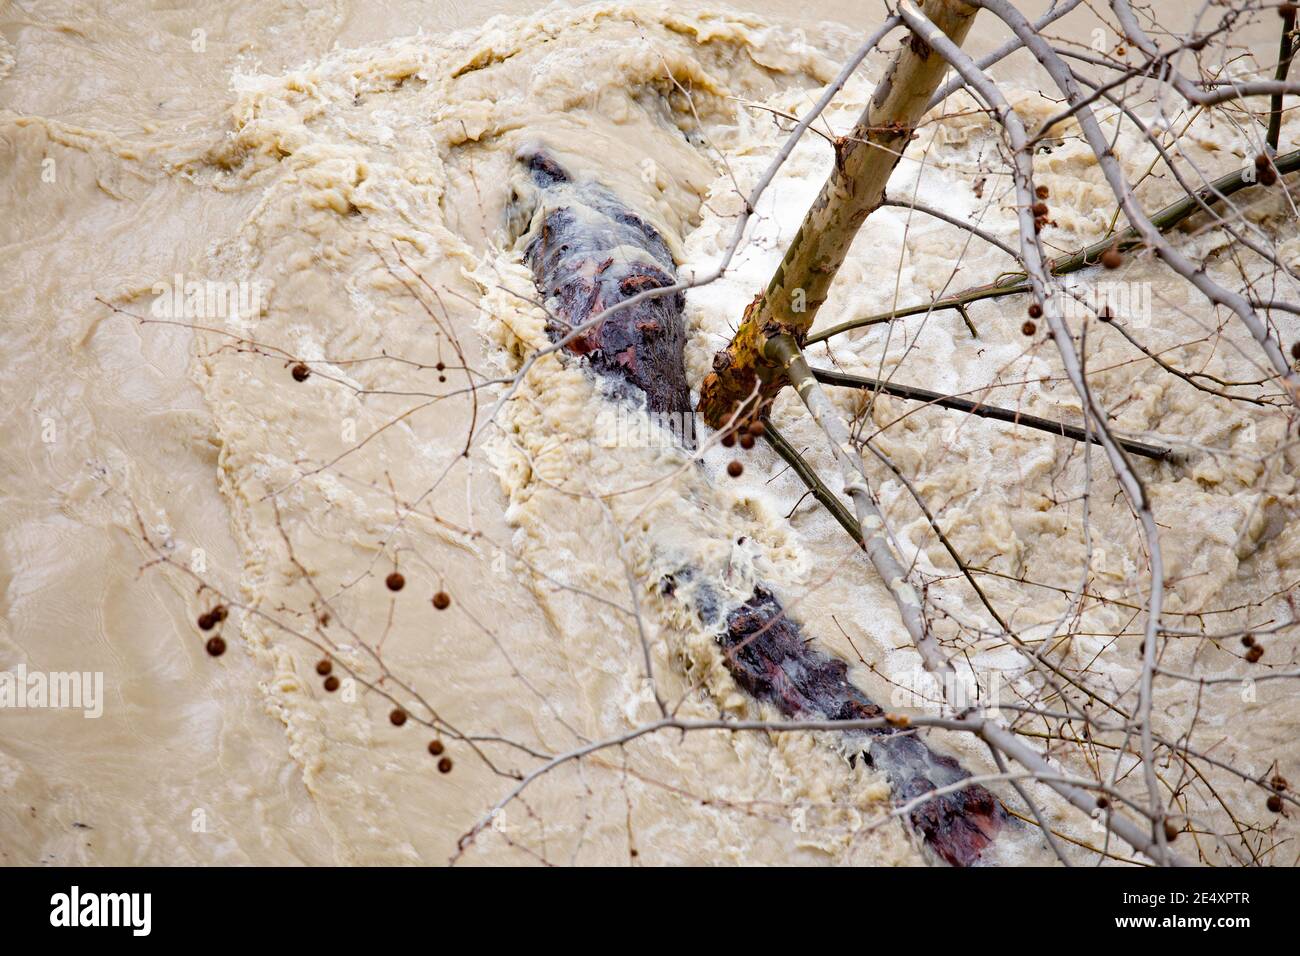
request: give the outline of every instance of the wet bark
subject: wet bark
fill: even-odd
[[[835,165],[765,290],[748,305],[733,341],[714,356],[713,371],[701,385],[699,410],[706,422],[716,429],[757,393],[754,407],[746,409],[745,417],[753,417],[770,404],[787,382],[779,367],[764,355],[768,339],[787,333],[801,346],[863,222],[884,201],[886,185],[949,66],[916,34],[908,36],[851,132],[835,141]],[[925,15],[959,45],[965,37],[977,10],[963,0],[923,0]]]
[[[535,152],[519,157],[537,194],[524,242],[524,255],[552,316],[551,338],[557,342],[597,313],[648,288],[662,288],[675,282],[675,264],[662,237],[607,190],[595,184],[577,184],[546,154]],[[811,647],[797,622],[788,616],[776,596],[760,585],[741,606],[719,606],[706,582],[696,582],[697,612],[706,626],[714,627],[730,674],[753,698],[772,705],[786,718],[858,720],[883,716],[884,711],[847,679],[848,663]],[[631,397],[642,394],[650,411],[677,413],[690,410],[684,363],[685,327],[681,294],[670,294],[629,306],[565,346]],[[974,865],[1008,819],[996,798],[982,786],[972,785],[923,802],[909,814],[911,824],[937,856],[955,866]],[[871,732],[848,732],[851,752],[885,774],[898,804],[970,777],[952,757],[932,751],[913,731],[893,727]],[[677,579],[665,579],[660,586],[669,594],[695,572],[686,568]],[[680,433],[684,441],[692,441],[689,428]]]

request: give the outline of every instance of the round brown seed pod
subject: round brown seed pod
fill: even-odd
[[[1246,658],[1249,662],[1254,663],[1258,662],[1262,657],[1264,653],[1263,646],[1256,644],[1249,648],[1246,654]]]
[[[1032,318],[1038,318],[1042,316],[1043,312],[1041,304],[1034,302],[1029,305],[1027,309],[1028,315]]]
[[[444,756],[438,761],[437,767],[439,771],[444,774],[449,773],[452,769],[453,763],[450,757]]]
[[[1042,202],[1038,202],[1032,206],[1032,210],[1035,216],[1040,218],[1048,216],[1048,207],[1046,203]]]
[[[1274,794],[1267,798],[1266,805],[1269,810],[1274,813],[1281,813],[1283,806],[1283,801],[1278,795]]]
[[[1048,186],[1040,185],[1035,189],[1035,194],[1039,200],[1048,198],[1049,194]]]
[[[1108,797],[1103,794],[1096,797],[1096,806],[1101,809],[1109,808],[1110,804]]]
[[[402,590],[405,584],[405,578],[401,573],[394,571],[387,576],[385,583],[389,590],[395,592]]]
[[[205,631],[210,630],[215,626],[216,621],[212,616],[210,612],[205,612],[198,617],[197,624],[200,629]]]
[[[1264,186],[1272,186],[1277,183],[1278,177],[1276,171],[1271,167],[1259,170],[1257,178],[1260,184]]]
[[[309,378],[311,373],[310,368],[304,363],[299,362],[292,367],[292,375],[295,381],[302,383]]]
[[[1164,822],[1165,835],[1168,842],[1174,842],[1181,831],[1181,827],[1171,819],[1166,819]]]
[[[753,448],[755,443],[755,439],[753,435],[748,432],[746,432],[740,436],[739,443],[742,449],[749,450]]]
[[[403,726],[407,719],[407,714],[405,710],[399,707],[392,710],[389,716],[390,722],[397,727]]]
[[[208,613],[212,616],[214,621],[219,622],[225,621],[228,615],[228,610],[224,605],[218,604]]]
[[[720,443],[723,447],[730,448],[735,445],[736,439],[733,432],[727,432],[721,438]]]
[[[443,754],[445,748],[441,740],[435,739],[430,741],[427,748],[429,753],[434,756],[439,756]]]
[[[434,608],[438,610],[445,610],[451,605],[451,597],[444,591],[439,591],[433,597],[431,602]]]
[[[765,434],[766,428],[765,423],[761,420],[756,419],[748,424],[747,429],[749,433],[755,436],[761,436]],[[1300,343],[1299,341],[1293,349],[1297,354],[1297,358],[1300,358]]]
[[[206,641],[205,648],[208,654],[214,657],[218,657],[225,653],[226,647],[226,642],[221,636],[213,636]]]
[[[318,675],[323,676],[328,676],[332,670],[332,662],[328,659],[322,659],[315,664],[315,669]]]
[[[340,685],[340,682],[337,676],[330,675],[323,681],[323,686],[326,691],[331,693],[337,690]]]
[[[1300,341],[1296,341],[1291,348],[1291,355],[1293,359],[1300,361]]]
[[[1033,336],[1037,330],[1036,324],[1031,320],[1027,320],[1022,324],[1021,331],[1026,336]]]
[[[730,477],[737,478],[743,473],[743,466],[739,461],[733,460],[727,465],[727,472]]]
[[[1241,639],[1241,643],[1248,648],[1255,646],[1255,638],[1250,634],[1246,634]]]
[[[1117,269],[1121,267],[1123,263],[1123,256],[1117,247],[1113,246],[1104,251],[1101,257],[1101,261],[1104,267],[1111,270]]]
[[[1282,792],[1286,790],[1288,786],[1286,779],[1279,774],[1274,776],[1269,783],[1275,791]]]

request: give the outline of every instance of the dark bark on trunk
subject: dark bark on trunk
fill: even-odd
[[[672,285],[676,268],[663,237],[607,190],[594,184],[577,184],[548,156],[535,152],[519,158],[546,204],[534,218],[524,255],[555,322],[550,336],[556,341],[596,313],[647,288]],[[854,719],[881,717],[884,712],[847,679],[847,662],[813,649],[774,595],[760,585],[742,606],[719,607],[705,581],[695,608],[705,625],[715,627],[732,678],[756,699],[771,704],[787,718]],[[569,350],[589,361],[595,372],[613,379],[630,393],[641,392],[651,412],[689,412],[690,404],[683,357],[685,330],[681,293],[648,300],[620,312],[569,345]],[[937,855],[954,866],[974,865],[1008,819],[996,798],[982,786],[974,785],[926,801],[909,813],[911,823]],[[892,728],[874,732],[848,732],[861,740],[861,758],[886,774],[898,804],[969,777],[954,758],[933,751],[912,731]],[[660,587],[671,594],[683,581],[666,577]],[[694,441],[689,427],[678,433],[687,442]],[[691,577],[691,569],[684,569],[678,577]]]

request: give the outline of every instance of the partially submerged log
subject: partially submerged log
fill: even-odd
[[[675,281],[675,262],[662,236],[641,217],[633,213],[610,192],[597,184],[575,184],[561,167],[542,152],[531,152],[522,158],[534,187],[550,194],[523,253],[550,313],[548,333],[554,342],[614,304],[646,290],[671,286]],[[686,337],[682,311],[685,300],[680,292],[649,299],[615,314],[567,344],[570,351],[586,357],[594,369],[644,397],[649,411],[675,423],[680,439],[693,446],[692,410],[683,359]]]
[[[675,282],[675,265],[664,238],[602,186],[577,183],[546,154],[534,151],[519,157],[540,200],[524,234],[524,253],[552,319],[551,340],[560,341],[595,314],[648,288],[663,288]],[[812,647],[771,591],[760,585],[741,606],[720,607],[708,597],[695,608],[706,626],[714,627],[730,673],[741,687],[788,718],[848,720],[881,717],[884,712],[847,679],[848,664]],[[686,412],[690,408],[683,353],[686,339],[680,292],[642,301],[614,314],[565,346],[626,393],[640,392],[651,412]],[[956,867],[975,864],[1008,819],[996,797],[975,784],[924,801],[909,813],[910,823],[939,857]],[[849,750],[885,774],[899,804],[970,777],[952,757],[934,752],[911,730],[892,727],[880,731],[848,733]],[[668,594],[681,582],[667,579],[661,585]],[[690,444],[689,427],[679,436]],[[713,594],[706,581],[700,593]]]

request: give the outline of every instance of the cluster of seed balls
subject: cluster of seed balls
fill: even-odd
[[[761,420],[756,419],[746,424],[738,424],[731,430],[724,434],[720,441],[722,447],[731,448],[738,443],[742,449],[749,450],[753,448],[757,438],[764,434],[766,427]],[[744,468],[742,463],[738,459],[734,459],[728,463],[726,471],[730,477],[735,478],[742,476]]]
[[[315,666],[316,673],[323,678],[322,687],[326,692],[333,693],[340,687],[340,679],[333,673],[333,661],[327,657],[319,660]],[[197,624],[202,631],[207,632],[226,620],[229,610],[222,604],[218,604],[198,617]],[[427,749],[432,756],[440,758],[437,765],[439,772],[448,773],[453,769],[452,759],[445,755],[445,746],[440,739],[435,738],[429,742]],[[207,653],[214,657],[222,656],[227,648],[225,640],[218,634],[207,639],[205,646]],[[400,572],[394,571],[387,576],[384,583],[391,592],[401,591],[405,585],[405,578]],[[445,591],[440,590],[431,598],[431,603],[436,610],[446,610],[452,604],[450,595]],[[408,715],[405,709],[399,706],[390,711],[389,720],[394,727],[402,727],[407,721]],[[328,622],[328,617],[322,617],[322,623]]]
[[[1268,810],[1274,813],[1281,813],[1283,809],[1283,801],[1280,795],[1288,789],[1288,781],[1282,776],[1276,773],[1269,782],[1269,786],[1274,792],[1267,798],[1266,803]],[[1173,842],[1184,829],[1180,819],[1175,817],[1169,817],[1164,820],[1164,828],[1167,841]],[[1104,810],[1111,806],[1111,802],[1107,796],[1099,795],[1096,799],[1097,807]]]
[[[305,363],[300,361],[294,364],[290,369],[293,379],[297,382],[301,383],[306,381],[311,375],[311,368]],[[444,374],[446,367],[442,361],[438,361],[433,367],[439,373],[438,377],[438,381],[442,383],[446,382],[446,375]]]

